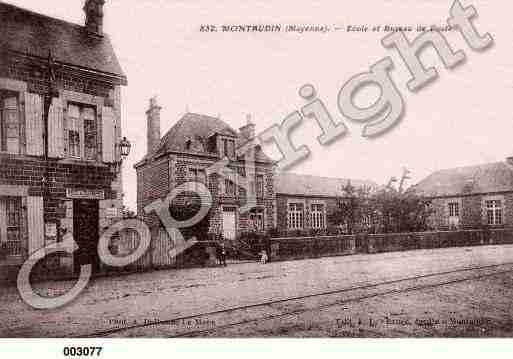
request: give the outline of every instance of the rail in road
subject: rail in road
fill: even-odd
[[[308,312],[320,310],[347,303],[357,302],[372,298],[438,287],[513,272],[513,261],[500,264],[460,268],[454,270],[393,279],[374,283],[366,283],[354,286],[284,298],[275,299],[251,304],[220,309],[213,311],[153,321],[147,323],[113,328],[108,330],[94,332],[78,337],[103,337],[133,335],[139,331],[150,330],[157,330],[158,336],[173,337],[191,337],[205,335],[223,329],[292,316],[296,316]],[[190,323],[191,321],[202,324],[199,329],[195,326],[189,328],[176,324],[183,323]]]

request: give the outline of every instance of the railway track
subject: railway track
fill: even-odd
[[[343,288],[274,300],[228,308],[207,312],[145,323],[99,331],[85,335],[77,336],[81,338],[93,338],[113,336],[122,333],[144,328],[164,326],[179,322],[194,320],[207,321],[207,318],[256,309],[267,308],[278,310],[278,313],[225,323],[210,328],[178,332],[168,337],[192,337],[211,333],[219,330],[291,316],[296,316],[308,312],[325,309],[347,303],[356,302],[372,298],[438,287],[513,272],[513,262],[508,262],[495,265],[462,268],[454,270],[427,274],[369,284]],[[357,295],[341,299],[336,299],[328,303],[289,311],[283,311],[275,308],[276,305],[303,301],[310,299],[353,293]],[[454,275],[476,271],[480,274],[460,277]],[[438,277],[449,277],[444,280],[432,282],[429,281]]]

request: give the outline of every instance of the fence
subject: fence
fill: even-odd
[[[123,268],[103,268],[107,271],[124,271],[135,272],[169,268],[184,268],[198,266],[210,265],[216,263],[215,252],[215,246],[213,242],[209,241],[202,241],[175,256],[170,252],[174,247],[174,243],[169,237],[165,229],[161,228],[157,231],[152,233],[149,249],[135,262]],[[117,256],[125,256],[134,252],[139,248],[140,240],[138,233],[133,230],[122,230],[113,241],[114,248],[110,251]]]

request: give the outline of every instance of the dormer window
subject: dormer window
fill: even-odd
[[[235,141],[231,139],[222,139],[223,157],[227,157],[231,159],[234,159],[235,157]]]
[[[191,150],[192,142],[191,140],[187,140],[185,143],[185,148],[188,152],[189,151]]]

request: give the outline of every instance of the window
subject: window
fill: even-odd
[[[303,227],[303,219],[304,207],[303,203],[289,203],[288,210],[288,228],[292,230],[302,229]]]
[[[225,194],[228,196],[235,196],[236,194],[236,186],[234,182],[228,179],[225,179]]]
[[[312,204],[311,207],[311,228],[316,229],[320,229],[325,228],[325,221],[324,204]]]
[[[222,139],[223,149],[223,156],[225,156],[229,158],[235,158],[235,142],[234,140],[226,139]]]
[[[490,225],[498,225],[502,224],[502,201],[500,200],[486,200],[485,203],[487,220],[487,224]]]
[[[257,175],[256,178],[256,191],[257,197],[261,198],[264,197],[264,176],[262,175]]]
[[[255,231],[264,231],[264,213],[263,209],[253,209],[250,211],[249,218],[249,229]]]
[[[96,118],[94,109],[90,108],[84,108],[83,111],[84,133],[84,142],[85,160],[95,160],[97,156],[97,139]]]
[[[0,228],[0,242],[5,243],[7,250],[7,255],[12,256],[18,256],[22,255],[21,238],[22,240],[22,214],[21,197],[0,197]]]
[[[459,217],[459,203],[457,202],[450,202],[452,203],[448,203],[449,213],[449,217]]]
[[[15,154],[20,154],[20,149],[21,125],[20,120],[18,95],[16,92],[4,91],[0,91],[0,151]]]
[[[96,160],[97,156],[97,123],[96,112],[93,107],[75,104],[69,104],[68,108],[66,126],[68,147],[67,145],[68,156],[75,158],[89,160]]]
[[[206,173],[204,169],[194,168],[190,168],[189,171],[189,180],[192,182],[196,183],[195,187],[194,188],[197,193],[200,192],[199,186],[198,183],[201,183],[208,187]]]

